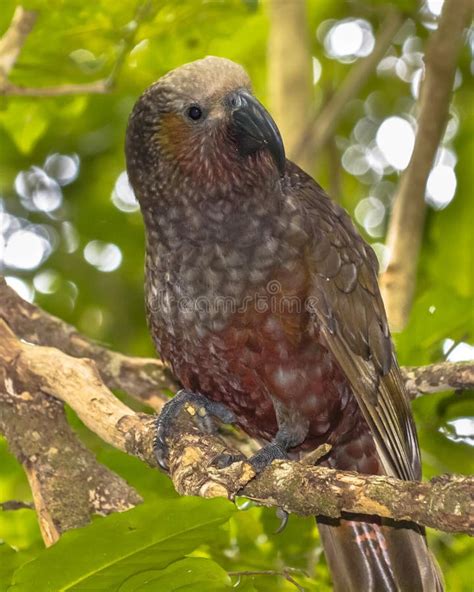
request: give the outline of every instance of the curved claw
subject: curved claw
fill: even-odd
[[[165,471],[169,468],[167,460],[168,456],[168,447],[165,442],[159,439],[155,438],[153,445],[155,457],[159,466]]]
[[[282,508],[277,508],[276,512],[276,516],[280,519],[280,523],[274,534],[280,534],[286,528],[288,521],[289,517],[289,513],[287,512]]]

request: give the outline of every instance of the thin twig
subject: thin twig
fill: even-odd
[[[110,74],[105,82],[106,87],[110,89],[114,87],[125,63],[127,56],[136,43],[137,34],[140,26],[150,15],[153,9],[153,0],[144,0],[138,4],[136,9],[134,19],[128,26],[127,32],[121,40],[118,49],[116,59]]]
[[[331,451],[332,447],[328,442],[319,446],[315,449],[306,454],[301,460],[302,464],[314,465]]]
[[[16,85],[9,82],[4,83],[0,88],[0,94],[7,96],[49,97],[73,95],[92,94],[106,94],[111,90],[106,80],[99,80],[90,83],[76,84],[66,84],[49,87],[25,87],[20,85]]]
[[[402,176],[396,196],[388,230],[387,241],[389,256],[389,264],[380,281],[382,294],[392,330],[399,331],[405,327],[408,320],[415,289],[418,257],[422,241],[426,207],[425,198],[425,190],[428,177],[447,122],[458,57],[463,43],[463,31],[469,24],[472,13],[472,0],[445,0],[437,29],[432,35],[426,53],[426,71],[419,98],[418,128],[413,152],[409,165]]]
[[[294,156],[297,161],[305,151],[317,155],[332,135],[349,101],[355,98],[389,48],[395,35],[401,27],[403,19],[398,11],[390,10],[381,26],[374,48],[371,54],[360,61],[352,68],[337,92],[318,114],[312,124],[308,125],[307,130],[294,152]]]
[[[31,502],[26,502],[18,500],[9,500],[4,502],[0,502],[0,511],[14,511],[24,509],[30,509],[30,510],[34,509],[34,504]]]
[[[425,393],[430,393],[441,392],[449,390],[465,390],[474,389],[474,362],[441,362],[435,364],[419,367],[404,367],[403,372],[405,380],[405,386],[409,395],[413,398]]]

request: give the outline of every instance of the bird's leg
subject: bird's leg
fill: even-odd
[[[258,474],[274,460],[288,458],[287,452],[292,448],[297,446],[305,440],[308,433],[309,425],[309,421],[299,410],[289,407],[287,407],[275,398],[273,398],[274,407],[277,420],[278,430],[274,438],[247,460]],[[238,461],[246,460],[242,455],[232,455],[225,453],[217,456],[214,460],[212,464],[219,468],[224,468]],[[277,534],[283,531],[288,521],[288,514],[283,508],[277,508],[277,516],[280,520],[280,524],[278,528],[274,533]]]
[[[307,436],[309,424],[309,420],[305,417],[296,409],[284,406],[281,402],[274,398],[273,402],[277,420],[278,430],[274,438],[247,460],[258,474],[275,459],[284,459],[288,458],[287,451],[303,442]],[[217,457],[212,463],[220,468],[223,468],[242,458],[224,454]]]
[[[216,429],[212,416],[217,418],[224,423],[233,424],[236,419],[234,413],[222,403],[211,401],[201,394],[184,389],[182,389],[171,399],[164,406],[155,423],[156,431],[154,441],[154,452],[158,463],[162,468],[167,469],[168,448],[166,440],[172,429],[174,421],[183,408],[190,414],[197,425],[203,432],[210,433],[214,433]]]
[[[292,433],[288,431],[288,427],[286,425],[279,429],[274,439],[249,458],[248,461],[253,467],[257,475],[275,459],[283,459],[287,458],[287,450],[297,445],[302,441],[300,431],[295,431]],[[218,468],[224,468],[229,466],[235,462],[245,460],[244,455],[232,455],[225,453],[219,455],[214,459],[212,464]],[[276,514],[280,521],[279,526],[274,534],[280,534],[285,528],[288,521],[288,514],[283,508],[278,508]],[[304,436],[306,437],[307,428]]]
[[[287,459],[287,450],[300,443],[300,441],[293,445],[294,440],[287,431],[286,428],[281,428],[277,433],[275,437],[249,458],[247,459],[242,455],[234,455],[226,453],[219,454],[216,458],[214,458],[212,464],[218,468],[225,468],[238,461],[246,460],[251,464],[257,475],[275,459]]]
[[[309,420],[305,417],[296,409],[284,406],[280,401],[273,399],[274,407],[277,419],[278,430],[272,441],[263,447],[252,456],[249,460],[255,471],[258,474],[274,460],[288,458],[287,452],[292,448],[299,445],[305,440],[308,433],[309,424]],[[285,528],[288,521],[288,513],[282,508],[278,508],[276,513],[280,521],[279,527],[275,532],[275,534],[281,533]]]
[[[287,459],[288,455],[287,454],[288,450],[296,446],[302,442],[305,437],[301,438],[301,430],[291,432],[286,425],[278,430],[277,434],[269,443],[265,445],[247,460],[253,467],[256,473],[258,474],[276,459]]]
[[[307,435],[309,426],[309,421],[298,409],[287,406],[277,399],[273,397],[273,403],[277,420],[278,430],[273,440],[256,452],[249,460],[257,474],[260,472],[275,459],[284,459],[288,458],[287,452],[292,448],[296,447],[304,441]]]
[[[285,428],[279,430],[274,438],[249,458],[247,459],[242,455],[233,455],[226,453],[219,454],[214,460],[212,464],[218,468],[225,468],[238,461],[246,460],[251,464],[257,475],[275,459],[287,459],[287,451],[301,442],[299,441],[293,445],[294,440]]]

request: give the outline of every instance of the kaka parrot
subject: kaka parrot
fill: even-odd
[[[172,70],[147,89],[137,101],[129,120],[126,137],[127,173],[141,208],[146,230],[146,304],[149,327],[158,352],[185,388],[168,403],[157,422],[157,455],[165,463],[165,436],[177,407],[194,396],[200,399],[210,413],[240,426],[246,433],[265,444],[250,460],[258,471],[276,458],[294,457],[327,442],[333,447],[321,463],[329,467],[409,480],[420,479],[420,460],[416,431],[393,347],[377,280],[378,265],[375,254],[358,233],[346,212],[306,173],[285,157],[283,142],[274,120],[252,93],[250,81],[243,68],[230,60],[210,56]],[[354,515],[340,520],[316,518],[336,591],[345,592],[435,592],[444,589],[437,566],[427,547],[423,530],[417,525]]]

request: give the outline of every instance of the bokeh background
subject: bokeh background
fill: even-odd
[[[113,85],[105,94],[91,92],[54,97],[0,96],[0,273],[22,295],[105,345],[132,355],[154,355],[143,315],[143,229],[141,217],[124,169],[123,144],[127,118],[138,95],[153,81],[176,66],[209,54],[228,57],[244,65],[252,79],[256,95],[281,119],[282,108],[273,95],[269,50],[270,23],[268,5],[257,0],[166,0],[138,4],[131,1],[35,0],[22,5],[38,11],[37,21],[9,78],[12,83],[32,88],[88,83],[111,78]],[[415,107],[423,71],[423,53],[443,6],[441,0],[387,2],[383,0],[361,1],[307,0],[307,28],[312,66],[311,102],[315,114],[331,99],[353,67],[372,51],[380,25],[389,9],[402,12],[404,21],[386,53],[353,100],[347,103],[333,136],[308,165],[317,180],[348,210],[366,239],[373,245],[383,269],[387,256],[384,240],[392,201],[400,176],[409,161],[416,131]],[[407,329],[395,338],[401,364],[418,365],[444,360],[473,360],[473,271],[474,169],[473,64],[474,36],[471,31],[461,55],[447,130],[426,187],[428,210],[414,305]],[[329,590],[328,576],[312,521],[292,517],[286,531],[277,537],[271,535],[277,523],[274,513],[254,507],[232,519],[229,531],[201,554],[215,559],[227,569],[279,569],[288,566],[307,570],[317,581],[302,578],[308,590]],[[426,478],[446,472],[474,473],[473,434],[474,400],[470,392],[422,396],[413,405],[421,441],[424,474]],[[147,497],[174,495],[165,478],[98,441],[71,415],[72,422],[100,459],[133,483]],[[431,545],[441,564],[451,591],[472,590],[473,542],[467,537],[430,532]],[[0,540],[25,551],[42,545],[33,511],[0,512]],[[0,437],[0,499],[29,499],[30,495],[21,469]],[[295,590],[294,586],[280,577],[243,578],[237,590]],[[7,29],[17,3],[3,0],[0,15],[0,34]],[[289,114],[298,98],[288,91],[286,99]]]

